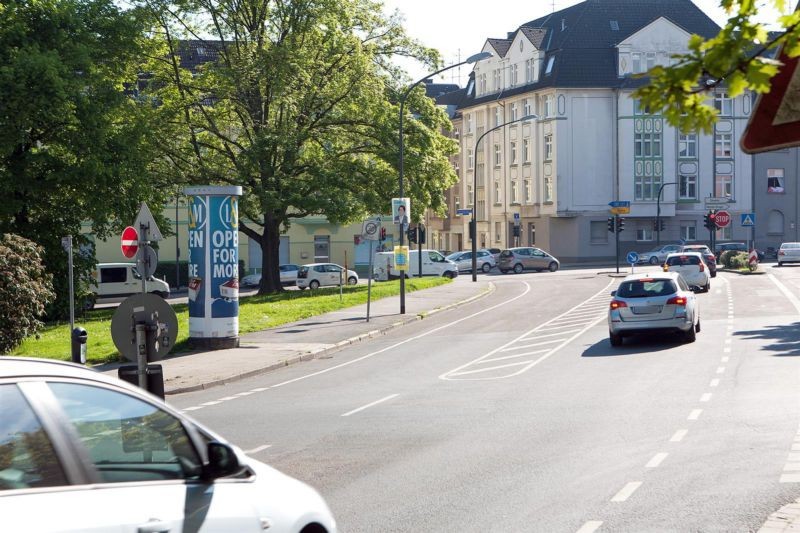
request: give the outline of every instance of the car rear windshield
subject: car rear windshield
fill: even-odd
[[[781,249],[796,249],[800,248],[800,243],[784,243],[781,245]]]
[[[643,298],[659,296],[664,296],[672,294],[676,292],[677,288],[672,280],[664,279],[645,280],[640,280],[623,282],[620,286],[617,292],[617,297],[628,298]]]
[[[695,265],[699,265],[701,261],[699,257],[695,256],[677,256],[668,258],[666,264],[669,266],[678,266]]]

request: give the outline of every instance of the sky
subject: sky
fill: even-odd
[[[473,54],[480,52],[487,38],[504,38],[508,32],[516,30],[521,24],[561,9],[577,4],[581,0],[459,0],[383,0],[386,14],[390,14],[396,9],[404,16],[406,31],[424,44],[439,50],[446,64],[456,63]],[[719,6],[719,0],[693,0],[695,4],[719,25],[723,26],[728,17]],[[469,65],[444,74],[436,81],[464,84],[471,69]],[[778,13],[771,5],[773,0],[758,0],[760,22],[776,21]],[[428,68],[411,61],[398,61],[415,81],[429,73]]]

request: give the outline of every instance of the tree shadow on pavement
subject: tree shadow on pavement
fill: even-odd
[[[625,337],[622,346],[618,347],[612,347],[608,338],[599,341],[588,348],[582,353],[582,357],[605,357],[626,356],[659,352],[669,350],[684,343],[679,336],[673,334],[652,334],[648,335],[640,335]]]
[[[761,346],[761,350],[767,350],[778,352],[773,354],[775,356],[800,356],[800,322],[796,322],[791,324],[785,324],[765,327],[762,329],[747,331],[736,331],[734,334],[745,339],[756,339],[769,342],[772,344],[765,344]]]

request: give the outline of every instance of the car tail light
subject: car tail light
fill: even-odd
[[[671,298],[667,301],[667,305],[671,305],[686,306],[687,300],[685,297],[680,296],[676,296]]]
[[[699,265],[699,271],[701,272],[705,271],[705,265],[701,262]]]
[[[778,253],[778,255],[782,255],[781,256],[785,255],[785,252],[782,250],[781,249]]]
[[[626,303],[626,302],[618,300],[612,300],[610,304],[610,309],[615,310],[621,308],[626,308],[628,307]]]

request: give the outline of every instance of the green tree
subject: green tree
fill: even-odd
[[[409,80],[391,62],[394,55],[412,56],[433,66],[438,56],[407,37],[397,17],[384,18],[381,3],[370,0],[243,0],[236,2],[201,0],[167,4],[150,1],[145,4],[159,21],[158,29],[167,59],[153,61],[153,86],[166,121],[180,123],[184,131],[165,146],[167,158],[188,182],[243,186],[241,231],[261,246],[264,271],[260,293],[281,291],[278,265],[279,236],[296,218],[322,214],[334,223],[347,223],[374,212],[389,212],[390,199],[398,193],[398,98]],[[451,123],[420,88],[411,94],[407,103],[415,115],[406,119],[405,168],[415,213],[420,214],[425,206],[443,210],[443,191],[457,179],[447,159],[457,146],[440,132]],[[193,45],[218,56],[190,73],[180,63],[180,47]]]
[[[0,3],[0,180],[0,231],[25,236],[44,247],[44,263],[54,279],[58,299],[48,312],[49,317],[64,316],[68,307],[66,256],[60,245],[60,237],[71,233],[87,253],[76,255],[76,269],[85,275],[94,262],[90,239],[80,234],[83,222],[91,221],[94,235],[105,238],[124,221],[132,221],[140,200],[158,201],[160,193],[147,178],[155,169],[153,157],[164,127],[155,121],[154,106],[125,94],[126,82],[135,82],[149,41],[145,36],[146,21],[135,11],[121,11],[112,0],[13,0]]]
[[[780,44],[791,58],[800,55],[800,11],[788,11],[786,0],[771,0],[780,14],[778,21],[780,31],[768,32],[764,25],[755,21],[759,4],[754,0],[720,0],[720,4],[731,17],[716,37],[706,40],[694,34],[689,41],[689,52],[676,56],[677,63],[670,67],[656,67],[647,72],[651,83],[635,91],[635,97],[641,99],[643,104],[655,110],[662,110],[669,123],[685,131],[698,129],[710,133],[719,113],[707,101],[707,92],[723,84],[732,98],[749,89],[757,93],[769,92],[771,78],[779,72],[780,62],[770,57]]]

